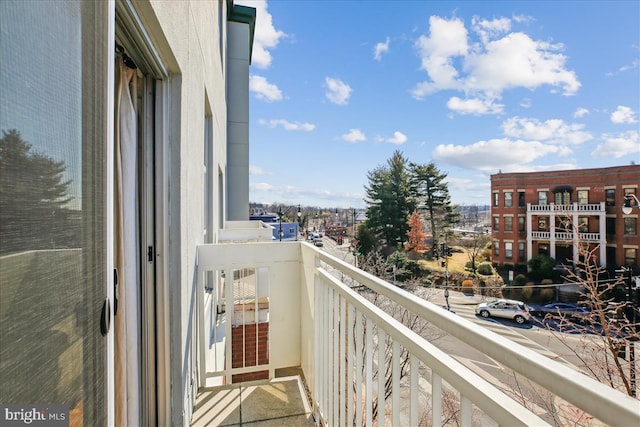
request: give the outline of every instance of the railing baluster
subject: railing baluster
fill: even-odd
[[[339,345],[339,332],[340,324],[339,311],[340,297],[337,292],[333,292],[331,301],[333,324],[332,336],[333,340],[332,347],[333,373],[332,371],[333,379],[333,425],[339,425],[339,416],[342,409],[340,406],[339,385],[341,381],[339,368],[341,357]]]
[[[348,321],[346,325],[347,333],[347,385],[346,383],[347,400],[346,404],[347,410],[347,423],[344,425],[351,425],[354,420],[354,339],[355,317],[355,309],[353,305],[349,304],[348,307]]]
[[[460,404],[461,416],[460,421],[461,425],[466,426],[471,426],[472,420],[472,403],[470,399],[465,396],[460,392]]]
[[[346,299],[342,298],[340,304],[340,340],[339,347],[340,345],[339,356],[340,360],[339,381],[340,385],[339,390],[340,402],[339,400],[340,416],[339,425],[343,426],[347,424],[346,419],[347,401],[346,396],[347,396],[346,392],[349,385],[348,379],[346,377],[347,372],[346,363],[348,352],[346,348],[347,338],[348,321],[346,313],[347,313],[347,303]]]
[[[314,373],[315,379],[313,383],[314,391],[314,408],[316,411],[317,424],[319,424],[323,409],[322,405],[323,386],[326,382],[319,380],[323,378],[322,363],[325,349],[321,346],[322,338],[324,334],[323,325],[324,310],[323,309],[322,293],[323,286],[321,278],[315,276],[314,297],[314,309],[315,317],[314,321],[315,329],[314,333],[315,337],[314,358]]]
[[[363,374],[363,315],[356,310],[356,324],[355,329],[356,343],[355,347],[356,351],[355,376],[355,406],[356,426],[362,426],[363,420],[362,392]]]
[[[365,331],[366,347],[365,354],[366,358],[365,369],[365,394],[366,416],[365,421],[367,426],[371,426],[373,423],[372,410],[373,392],[372,394],[373,372],[372,366],[373,364],[373,322],[369,319],[365,317]]]
[[[400,355],[401,349],[399,341],[393,340],[392,361],[392,424],[396,426],[400,425],[400,376],[401,372],[400,365]]]
[[[432,394],[431,398],[432,402],[432,427],[438,427],[442,425],[442,380],[440,376],[432,370]]]
[[[385,387],[386,365],[386,332],[380,327],[378,327],[378,375],[377,406],[377,421],[378,426],[385,426]]]
[[[419,406],[419,361],[417,357],[412,354],[410,357],[410,387],[409,391],[410,395],[410,426],[418,426]]]

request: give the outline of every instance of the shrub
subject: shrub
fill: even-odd
[[[514,281],[514,285],[522,286],[525,285],[526,281],[526,277],[522,274],[519,274],[515,276]]]
[[[493,268],[490,262],[481,262],[477,267],[477,273],[487,276],[493,275]]]

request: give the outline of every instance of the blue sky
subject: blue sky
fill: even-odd
[[[250,198],[252,202],[363,209],[368,172],[385,163],[397,149],[413,163],[434,163],[447,174],[452,203],[471,205],[489,204],[491,173],[595,168],[640,163],[639,123],[640,97],[640,1],[387,1],[235,0],[258,9],[250,78]]]

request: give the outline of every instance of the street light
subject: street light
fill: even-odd
[[[355,240],[356,236],[356,209],[353,209],[353,237]]]
[[[631,267],[625,267],[623,266],[621,270],[616,270],[616,272],[622,273],[627,286],[627,298],[630,305],[631,313],[631,319],[627,319],[633,323],[634,332],[637,332],[637,316],[636,314],[639,309],[633,296],[632,272]],[[634,398],[636,395],[636,381],[635,358],[635,343],[631,341],[628,342],[629,346],[630,378],[631,394]],[[621,209],[624,215],[629,215],[633,211],[633,207],[640,209],[640,202],[635,195],[636,194],[628,193],[624,195],[624,203]],[[640,289],[635,289],[635,292],[640,292]],[[632,205],[632,200],[636,202]]]
[[[627,215],[631,213],[633,209],[633,206],[637,206],[640,210],[640,202],[637,197],[633,194],[629,193],[624,195],[624,203],[622,207],[622,210],[623,214]],[[635,201],[635,205],[631,205],[633,199]]]

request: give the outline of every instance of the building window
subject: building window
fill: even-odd
[[[607,217],[606,220],[606,234],[608,235],[612,235],[612,236],[616,234],[616,225],[615,227],[616,222],[616,218],[611,217]]]
[[[547,191],[539,191],[538,194],[538,204],[541,205],[547,205],[548,203]]]
[[[513,193],[511,192],[505,192],[504,195],[504,206],[507,207],[512,207],[513,205],[512,197]]]
[[[499,205],[499,195],[496,191],[494,194],[493,192],[493,205],[494,207],[498,207]]]
[[[499,231],[499,217],[493,217],[493,231]]]
[[[583,205],[585,205],[589,203],[589,191],[587,190],[578,190],[577,192],[578,204]]]
[[[495,241],[493,247],[494,245],[494,256],[499,256],[499,242]]]
[[[562,191],[554,193],[554,200],[556,205],[566,205],[571,203],[571,193],[567,191]]]
[[[513,230],[513,217],[512,217],[506,216],[508,217],[504,217],[504,231],[507,232],[512,232]]]
[[[578,222],[578,231],[581,233],[588,233],[589,231],[589,218],[587,217],[579,217]]]
[[[525,207],[525,192],[521,191],[519,191],[518,194],[518,206],[521,207]]]
[[[549,248],[548,244],[540,244],[538,247],[538,254],[548,255],[549,253]]]
[[[637,265],[637,249],[635,248],[626,248],[625,251],[625,265],[633,266]]]
[[[526,227],[525,224],[526,224],[524,216],[520,216],[519,218],[518,216],[518,231],[520,232],[524,232],[526,231]]]
[[[507,258],[511,259],[513,256],[513,243],[509,242],[505,242],[505,258]]]
[[[525,243],[523,242],[519,242],[518,245],[518,249],[519,253],[518,256],[521,261],[525,259]]]
[[[538,218],[538,231],[548,231],[548,222],[546,217],[542,217]]]
[[[615,200],[615,189],[606,189],[605,192],[605,200],[606,206],[614,206],[616,205]]]
[[[637,226],[636,224],[637,222],[635,217],[625,217],[624,220],[624,235],[627,236],[636,236],[637,234]]]

